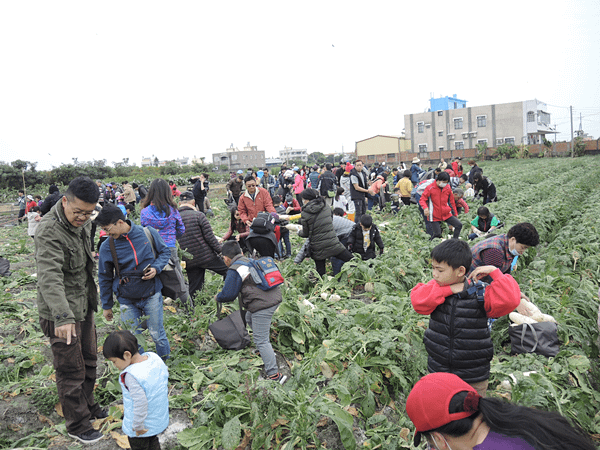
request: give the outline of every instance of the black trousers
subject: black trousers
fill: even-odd
[[[366,202],[364,198],[356,200],[358,199],[353,200],[355,207],[355,213],[354,222],[358,224],[360,221],[361,216],[365,214],[366,212]]]
[[[205,278],[205,271],[210,270],[217,274],[221,275],[225,278],[228,268],[223,261],[223,260],[216,255],[214,255],[213,259],[199,267],[186,267],[186,271],[188,276],[189,286],[189,293],[191,298],[194,299],[196,293],[202,290]]]
[[[326,275],[326,260],[318,260],[314,259],[315,263],[316,269],[320,276]],[[344,262],[350,261],[353,256],[349,250],[345,249],[334,257]]]
[[[462,223],[456,216],[452,216],[445,221],[446,223],[454,227],[453,238],[456,239],[459,237],[462,227]],[[437,238],[441,238],[442,236],[440,222],[428,222],[430,225],[431,235],[431,239]]]
[[[159,441],[158,436],[154,436],[144,437],[128,437],[129,444],[132,450],[162,450]]]
[[[269,256],[273,258],[275,257],[276,247],[270,239],[265,237],[254,236],[247,239],[247,244],[252,248],[257,250],[261,257]]]
[[[96,329],[94,321],[94,311],[90,308],[84,321],[75,322],[76,330],[76,337],[72,337],[71,345],[67,345],[66,340],[56,337],[54,333],[54,322],[43,318],[39,319],[42,332],[49,339],[53,356],[53,363],[55,370],[57,390],[66,423],[66,428],[69,433],[77,435],[93,430],[89,420],[91,416],[98,413],[101,408],[94,398],[94,387],[96,380],[97,352],[97,342]]]

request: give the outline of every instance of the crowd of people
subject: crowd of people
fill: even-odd
[[[384,241],[371,213],[374,208],[418,208],[431,239],[442,237],[441,222],[446,222],[453,234],[431,250],[432,279],[413,288],[410,295],[415,312],[431,316],[423,339],[428,355],[427,376],[417,383],[407,400],[407,413],[416,426],[415,446],[423,435],[432,448],[472,448],[491,441],[489,448],[550,449],[549,442],[569,439],[587,449],[587,438],[560,416],[530,411],[486,398],[493,349],[489,321],[516,310],[529,316],[529,301],[511,274],[520,255],[540,241],[533,224],[517,223],[504,234],[494,234],[503,224],[489,209],[497,197],[493,183],[473,161],[469,173],[464,174],[460,158],[425,171],[416,157],[409,169],[375,164],[368,170],[362,160],[341,163],[334,171],[331,165],[282,167],[276,177],[267,170],[234,173],[226,186],[229,221],[227,233],[216,237],[204,209],[210,187],[206,173],[193,180],[193,189],[180,191],[174,183],[158,178],[148,188],[125,181],[115,187],[81,177],[72,180],[63,196],[53,187],[40,208],[52,203],[35,221],[37,229],[34,234],[38,275],[38,306],[42,331],[49,338],[56,371],[56,381],[69,435],[88,445],[103,437],[90,426],[90,419],[106,417],[107,413],[94,399],[97,352],[94,313],[100,303],[105,319],[113,321],[113,309],[118,306],[124,330],[110,334],[104,346],[104,355],[119,368],[125,407],[123,431],[128,435],[132,448],[159,448],[156,436],[168,425],[167,366],[171,348],[163,322],[163,293],[168,292],[190,311],[201,297],[206,269],[223,277],[223,287],[215,299],[224,303],[239,298],[265,368],[266,378],[284,384],[286,377],[280,372],[269,338],[272,318],[283,298],[279,285],[273,291],[260,289],[248,269],[249,258],[266,257],[282,260],[293,256],[289,235],[292,231],[306,240],[296,253],[295,263],[311,258],[320,277],[326,274],[329,259],[335,276],[353,258],[369,261],[384,252]],[[458,216],[470,208],[464,200],[469,190],[484,201],[471,225],[469,239],[480,239],[472,248],[461,235],[462,224]],[[157,352],[145,352],[134,337],[147,327]],[[511,426],[530,413],[535,427]],[[127,217],[140,201],[140,226]],[[178,255],[177,242],[184,252],[185,278]],[[515,414],[503,423],[496,420],[497,414]],[[101,234],[96,256],[94,242],[97,227]],[[98,290],[94,280],[97,259]]]

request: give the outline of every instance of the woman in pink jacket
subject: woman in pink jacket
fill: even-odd
[[[443,171],[437,175],[435,182],[426,187],[420,199],[419,204],[423,208],[426,221],[429,222],[427,229],[432,239],[442,237],[440,222],[444,221],[448,224],[454,227],[453,238],[458,239],[462,226],[461,221],[452,214],[457,210],[452,190],[449,183],[450,177],[447,172]]]
[[[294,179],[293,190],[297,200],[301,207],[303,206],[303,202],[302,199],[301,194],[304,189],[304,180],[300,174],[300,170],[299,167],[295,166],[294,165],[293,170],[295,174]]]

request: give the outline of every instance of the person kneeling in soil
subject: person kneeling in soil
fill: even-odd
[[[266,291],[262,290],[254,283],[248,266],[239,263],[247,262],[248,258],[244,256],[238,243],[234,241],[227,241],[222,246],[222,253],[223,259],[228,268],[223,288],[216,296],[217,302],[233,302],[241,292],[241,303],[246,311],[245,320],[253,332],[253,339],[263,361],[268,379],[278,382],[282,384],[286,381],[287,377],[279,372],[275,355],[269,338],[272,317],[282,300],[281,286],[276,286]]]
[[[428,371],[454,373],[475,388],[481,396],[485,398],[494,350],[488,325],[488,318],[497,318],[508,314],[521,304],[521,295],[519,286],[511,275],[503,273],[492,265],[478,267],[466,278],[466,274],[471,265],[472,256],[470,247],[465,241],[454,239],[444,241],[431,250],[433,279],[426,284],[419,283],[411,291],[411,302],[417,314],[430,315],[429,326],[424,335],[424,342],[428,355]],[[477,280],[488,274],[493,280],[489,285]]]
[[[373,259],[376,257],[375,244],[379,247],[381,256],[384,250],[384,245],[377,225],[373,224],[372,216],[368,215],[363,215],[360,220],[360,223],[355,225],[348,237],[348,249],[352,252],[358,253],[364,261],[365,260]]]
[[[471,229],[472,233],[468,237],[471,241],[478,237],[483,236],[493,231],[497,228],[500,223],[497,217],[493,214],[491,214],[488,208],[484,206],[480,206],[477,211],[477,215],[471,222]]]
[[[103,346],[104,357],[112,362],[121,372],[119,378],[123,396],[124,415],[122,425],[123,432],[127,435],[131,449],[135,450],[140,449],[157,450],[161,449],[157,435],[164,431],[169,423],[168,380],[168,369],[166,365],[158,355],[152,352],[147,352],[142,355],[138,352],[138,345],[136,337],[128,330],[114,331],[107,337]]]

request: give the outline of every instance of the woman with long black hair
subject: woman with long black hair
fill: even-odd
[[[142,210],[140,216],[142,226],[151,226],[156,229],[171,252],[171,257],[170,262],[174,265],[173,269],[176,275],[170,280],[161,277],[166,289],[174,291],[171,295],[179,298],[186,308],[193,308],[193,306],[178,257],[176,238],[186,232],[184,224],[173,197],[172,191],[166,180],[159,178],[153,181],[150,186],[146,197],[142,200],[141,205]]]
[[[422,435],[426,440],[429,448],[441,450],[462,450],[467,449],[484,450],[576,450],[594,450],[596,447],[582,429],[574,426],[560,414],[516,405],[497,399],[480,397],[476,390],[454,374],[440,372],[427,375],[416,383],[407,399],[406,411],[416,428],[414,443],[415,447],[419,445]]]

